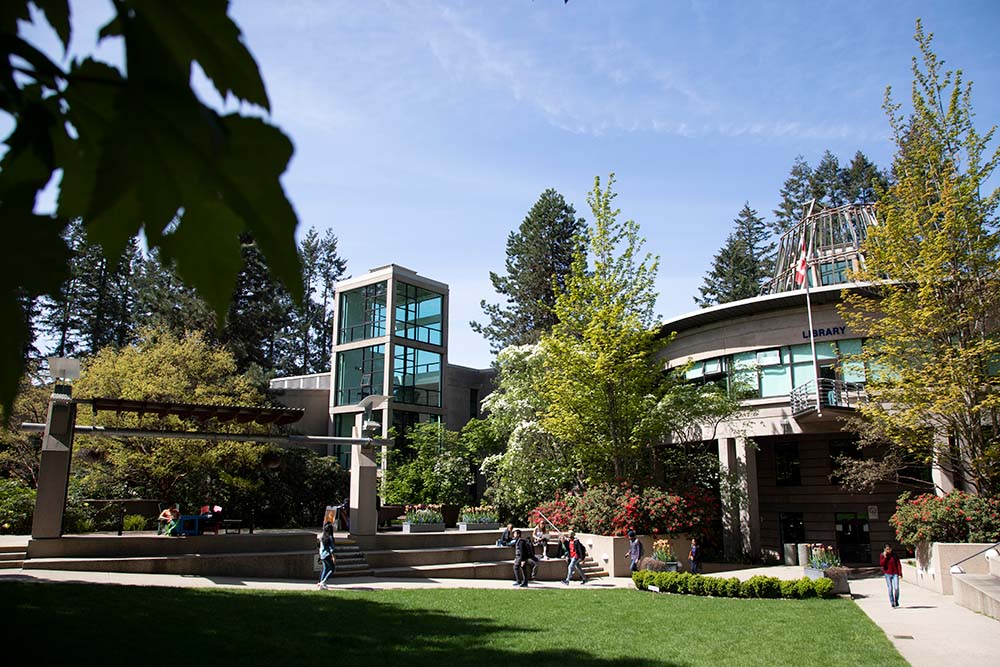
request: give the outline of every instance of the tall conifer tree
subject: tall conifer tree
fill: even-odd
[[[511,232],[507,241],[506,275],[501,276],[491,271],[490,278],[496,292],[506,299],[506,304],[488,304],[484,299],[480,304],[489,322],[485,324],[471,322],[472,328],[488,340],[494,353],[508,346],[535,342],[558,321],[552,309],[555,303],[555,292],[565,287],[565,278],[571,268],[574,254],[583,248],[582,235],[585,228],[583,218],[577,218],[574,207],[566,202],[562,195],[550,188],[543,192],[522,223],[517,232]]]
[[[772,275],[772,255],[774,250],[767,224],[747,202],[734,221],[734,230],[727,238],[726,243],[713,259],[713,267],[705,277],[703,287],[699,288],[701,298],[695,297],[695,302],[702,307],[758,296],[762,286]]]
[[[785,181],[780,192],[780,201],[778,207],[773,211],[774,219],[770,226],[775,237],[779,237],[800,221],[804,214],[804,208],[812,197],[811,181],[812,177],[812,170],[800,154],[795,159],[789,176]]]

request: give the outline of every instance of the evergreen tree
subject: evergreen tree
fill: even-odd
[[[300,258],[302,265],[305,294],[302,304],[294,309],[290,344],[296,374],[304,374],[329,371],[332,349],[333,312],[334,308],[333,298],[335,283],[345,276],[347,265],[346,261],[337,254],[337,238],[329,228],[321,239],[315,229],[311,226],[300,244]]]
[[[837,207],[847,203],[846,188],[846,173],[840,167],[838,158],[827,149],[813,173],[810,182],[811,198],[815,199],[817,203],[827,207]]]
[[[216,342],[218,338],[218,320],[206,302],[201,299],[193,289],[182,282],[172,264],[166,266],[158,250],[152,249],[138,264],[136,275],[136,301],[134,315],[136,329],[148,328],[168,332],[180,338],[191,332],[202,332],[207,342]]]
[[[702,307],[744,299],[758,295],[763,284],[771,277],[773,263],[771,257],[774,251],[774,244],[770,242],[770,234],[766,223],[747,202],[734,221],[734,230],[727,238],[726,243],[714,257],[712,270],[705,276],[703,287],[699,288],[701,298],[695,297],[695,302]]]
[[[885,174],[861,152],[857,151],[845,173],[845,196],[848,203],[868,204],[877,201],[877,191],[883,191],[889,186]]]
[[[807,206],[812,197],[812,170],[800,154],[795,159],[789,176],[785,181],[780,193],[781,200],[778,206],[774,211],[774,221],[769,225],[775,237],[779,237],[800,221],[804,215]]]
[[[70,261],[70,277],[55,296],[43,299],[40,330],[52,341],[53,351],[57,356],[90,355],[108,345],[123,346],[131,342],[134,335],[133,313],[135,297],[135,271],[140,255],[136,239],[130,239],[116,262],[109,261],[101,247],[87,238],[81,221],[75,220],[66,227],[65,240],[72,254]]]
[[[558,321],[553,309],[556,292],[563,289],[575,253],[582,248],[583,218],[577,218],[574,207],[566,203],[562,195],[550,188],[543,192],[522,223],[517,232],[511,232],[507,241],[506,276],[500,276],[491,271],[490,278],[496,293],[506,298],[506,305],[481,303],[484,313],[489,320],[488,324],[470,323],[471,327],[490,341],[492,350],[496,352],[508,346],[535,342]]]
[[[290,375],[295,374],[296,368],[286,335],[292,324],[292,304],[290,296],[283,286],[272,278],[262,256],[251,236],[244,234],[242,238],[242,253],[244,264],[238,275],[237,284],[222,333],[221,339],[235,357],[238,370],[244,372],[255,366],[266,374]]]

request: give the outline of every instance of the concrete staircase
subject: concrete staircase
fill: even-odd
[[[366,556],[354,540],[340,538],[336,540],[334,552],[336,568],[333,577],[339,577],[372,576],[372,570],[366,559]]]
[[[955,602],[960,605],[993,618],[1000,620],[1000,555],[995,548],[978,557],[986,559],[988,574],[952,574],[953,593]]]
[[[0,545],[0,569],[18,569],[23,567],[23,563],[26,557],[26,544],[24,545]]]
[[[410,578],[513,579],[513,547],[495,547],[497,532],[459,532],[449,531],[442,533],[428,533],[412,535],[387,533],[378,535],[374,546],[366,551],[366,557],[375,577],[383,579]],[[558,581],[566,577],[567,561],[554,558],[559,545],[552,539],[547,548],[549,560],[540,559],[536,571],[536,581]],[[588,578],[608,576],[602,567],[588,556],[582,567]]]

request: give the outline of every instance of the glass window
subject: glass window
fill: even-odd
[[[822,286],[840,284],[847,282],[847,274],[850,267],[848,262],[844,260],[840,260],[832,262],[819,264],[820,281]]]
[[[844,382],[860,383],[864,383],[866,379],[863,361],[850,361],[849,356],[861,354],[862,348],[862,339],[838,340],[837,345],[841,360],[841,371]]]
[[[776,475],[776,484],[779,486],[797,486],[801,485],[800,462],[798,448],[797,444],[780,444],[774,446]]]
[[[685,376],[687,380],[691,380],[696,379],[703,377],[704,373],[704,362],[694,362],[689,370],[687,370]]]
[[[756,363],[760,366],[767,366],[780,365],[782,362],[780,349],[774,349],[772,350],[765,350],[756,352]]]
[[[392,427],[395,432],[395,450],[394,455],[402,458],[393,460],[407,460],[410,456],[412,449],[410,437],[410,432],[417,424],[428,423],[440,423],[440,416],[429,414],[396,409],[393,410]]]
[[[384,393],[382,389],[384,373],[384,345],[377,345],[337,353],[336,368],[337,375],[335,405],[352,405],[357,403],[365,396]]]
[[[843,485],[843,479],[838,473],[838,468],[837,459],[841,457],[845,457],[856,460],[861,460],[864,456],[857,440],[851,439],[844,440],[832,440],[829,444],[829,448],[831,471],[830,479],[832,483],[839,485]]]
[[[384,336],[386,332],[386,283],[382,282],[341,293],[339,308],[339,343],[345,343]]]
[[[745,352],[732,355],[733,375],[732,379],[733,383],[731,388],[738,396],[751,398],[760,396],[760,391],[757,362],[757,356],[755,352]]]
[[[788,366],[770,366],[761,369],[761,396],[765,397],[782,396],[787,395],[791,392],[792,386],[792,369]]]
[[[395,334],[404,338],[434,345],[442,345],[442,311],[443,299],[442,295],[398,281],[395,292]]]
[[[437,407],[441,407],[441,357],[439,353],[398,345],[394,347],[392,396],[395,400],[404,403]]]

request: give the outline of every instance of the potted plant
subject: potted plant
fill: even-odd
[[[460,531],[481,530],[495,530],[499,529],[499,522],[497,510],[492,506],[484,506],[474,507],[466,506],[461,509],[458,527]]]
[[[402,525],[404,533],[431,532],[440,532],[445,530],[445,525],[440,505],[432,504],[406,505],[405,519]]]
[[[653,546],[653,555],[651,559],[644,559],[640,566],[643,569],[666,572],[675,572],[679,571],[679,563],[672,549],[671,543],[669,539],[659,539],[654,541]]]
[[[822,544],[808,545],[809,551],[809,558],[807,563],[804,567],[804,575],[810,579],[829,578],[834,582],[834,594],[849,594],[850,590],[847,576],[848,570],[842,567],[841,559],[833,547],[828,547]]]

